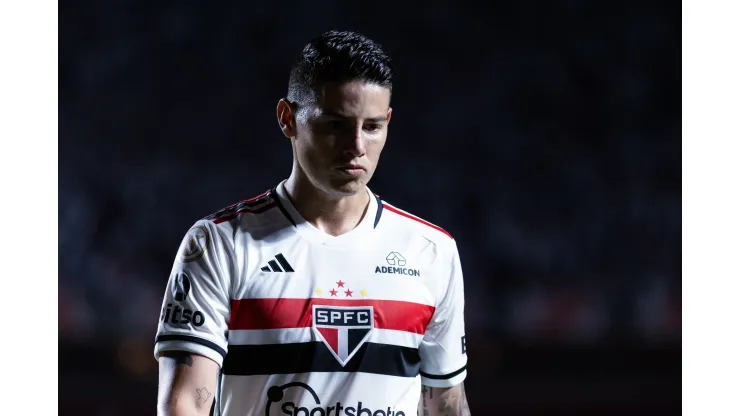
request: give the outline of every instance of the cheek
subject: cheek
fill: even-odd
[[[386,141],[384,136],[382,139],[369,140],[366,145],[367,153],[377,158],[384,148]]]
[[[297,136],[299,140],[306,149],[323,149],[331,146],[332,141],[330,137],[319,128],[308,124],[309,125],[304,125],[298,130],[298,134]]]
[[[296,145],[297,150],[300,158],[307,162],[315,164],[326,159],[331,152],[331,142],[325,138],[311,134],[306,134],[302,136],[299,136]]]

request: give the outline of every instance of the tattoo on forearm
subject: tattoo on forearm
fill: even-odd
[[[462,396],[460,401],[459,414],[462,416],[470,416],[471,414],[469,407],[465,390],[464,385],[461,385],[461,394]]]
[[[418,409],[424,413],[419,413],[419,411],[416,412],[421,416],[430,416],[429,413],[427,401],[427,393],[428,391],[431,396],[432,392],[432,388],[427,388],[426,386],[422,386],[422,409]]]
[[[441,394],[440,399],[439,406],[438,410],[440,414],[445,415],[451,414],[451,412],[455,410],[456,406],[456,402],[459,397],[456,393],[455,389],[450,389]]]
[[[211,396],[211,393],[205,388],[207,387],[204,387],[200,389],[195,389],[198,394],[198,402],[201,403],[206,403]]]
[[[438,398],[437,400],[438,406],[433,412],[432,409],[434,404],[433,400],[435,395],[434,388],[425,386],[422,387],[422,403],[419,416],[469,416],[471,415],[464,386],[460,385],[459,387],[448,389],[444,389],[440,396],[437,391]]]
[[[181,351],[168,351],[161,354],[164,356],[174,359],[175,365],[185,365],[189,367],[193,367],[193,358],[191,354],[187,352]]]

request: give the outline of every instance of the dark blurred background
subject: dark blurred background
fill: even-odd
[[[60,415],[155,415],[157,368],[152,346],[165,285],[181,238],[194,221],[218,209],[271,188],[290,173],[291,152],[276,123],[274,106],[286,90],[291,61],[309,39],[328,29],[358,30],[384,44],[397,66],[389,139],[371,188],[389,202],[446,228],[458,241],[466,279],[469,371],[466,387],[474,415],[611,414],[680,414],[681,222],[680,3],[563,1],[550,4],[523,0],[474,5],[461,2],[380,3],[331,1],[286,2],[78,1],[59,3],[59,50],[59,297]]]

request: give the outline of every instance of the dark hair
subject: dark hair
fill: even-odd
[[[384,51],[380,45],[372,40],[358,33],[346,31],[328,31],[314,39],[305,46],[291,69],[288,90],[288,100],[303,104],[313,99],[318,86],[328,83],[341,83],[355,81],[363,81],[379,85],[392,91],[392,81],[393,71],[390,57]]]

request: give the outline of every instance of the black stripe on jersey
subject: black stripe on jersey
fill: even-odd
[[[382,201],[378,195],[375,195],[378,207],[377,209],[376,216],[374,222],[374,228],[376,228],[380,220],[382,213],[383,209],[383,205]]]
[[[282,254],[283,253],[278,253],[275,257],[278,261],[286,273],[287,272],[294,272],[294,270]]]
[[[160,335],[155,338],[155,344],[160,342],[169,341],[183,341],[190,342],[202,345],[207,347],[217,352],[224,357],[227,355],[225,350],[216,344],[212,342],[199,337],[192,336],[186,335]]]
[[[273,189],[270,193],[270,196],[287,219],[296,227],[297,227],[297,225],[293,218],[292,218],[284,207],[277,193],[277,189]]]
[[[463,367],[453,372],[447,374],[441,375],[437,375],[429,374],[424,372],[420,372],[421,376],[429,379],[440,380],[449,379],[454,377],[466,370],[466,366],[463,366]]]
[[[224,375],[256,375],[289,374],[311,372],[359,372],[404,377],[416,377],[419,373],[421,359],[418,349],[399,346],[365,342],[348,363],[343,367],[321,341],[304,343],[260,345],[230,345],[223,364]]]

